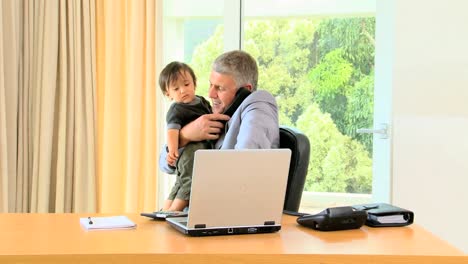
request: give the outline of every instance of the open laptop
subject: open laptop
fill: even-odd
[[[291,155],[290,149],[247,149],[245,150],[199,150],[195,152],[190,201],[190,208],[187,217],[168,218],[165,220],[182,233],[193,236],[264,233],[274,232],[281,229],[281,221],[286,189]]]

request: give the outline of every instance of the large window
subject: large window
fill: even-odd
[[[302,205],[303,209],[366,202],[370,201],[372,192],[372,162],[373,144],[371,135],[356,134],[357,128],[373,127],[374,91],[375,22],[375,1],[310,1],[292,0],[196,1],[197,8],[192,8],[192,1],[171,1],[165,9],[165,57],[181,59],[193,66],[199,80],[197,90],[199,95],[206,95],[208,90],[208,79],[211,62],[225,50],[233,49],[225,44],[231,42],[250,53],[257,59],[259,66],[259,89],[269,90],[278,100],[281,124],[296,127],[310,138],[312,152]],[[234,35],[238,36],[239,44],[235,41],[225,42]],[[238,6],[239,16],[231,14]]]

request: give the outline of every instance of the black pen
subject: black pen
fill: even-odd
[[[88,217],[90,226],[92,223],[93,225],[93,220],[92,222],[91,217]]]

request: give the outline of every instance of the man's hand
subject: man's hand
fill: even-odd
[[[227,121],[231,118],[229,116],[221,114],[205,114],[185,126],[180,130],[179,139],[179,145],[180,147],[184,146],[190,142],[194,141],[194,142],[206,140],[215,140],[219,138],[219,135],[224,127],[224,124],[220,121]]]

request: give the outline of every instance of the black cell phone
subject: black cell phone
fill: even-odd
[[[342,207],[338,207],[328,208],[317,214],[311,215],[305,215],[298,217],[296,221],[301,225],[317,230],[324,231],[332,231],[339,230],[356,229],[361,227],[365,222],[367,218],[367,211],[357,210],[352,207],[348,206],[344,206]]]
[[[244,99],[248,97],[251,93],[248,89],[244,87],[240,87],[237,91],[234,99],[232,103],[227,107],[223,113],[224,114],[229,116],[232,117],[232,116],[237,109],[244,100]]]

